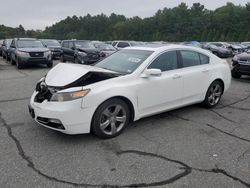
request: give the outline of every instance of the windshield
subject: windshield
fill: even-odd
[[[87,41],[76,41],[75,44],[76,48],[87,48],[94,49],[95,48],[93,44],[91,42]]]
[[[94,45],[97,49],[105,51],[116,51],[116,50],[112,45],[103,43],[94,43]]]
[[[59,42],[56,40],[42,40],[43,43],[47,46],[56,46],[60,47],[61,46]]]
[[[44,48],[43,44],[39,41],[37,40],[18,40],[17,43],[17,47],[20,48]]]
[[[117,72],[123,74],[127,74],[131,73],[137,69],[153,52],[152,51],[140,50],[129,50],[125,49],[117,52],[110,56],[106,58],[94,66]]]

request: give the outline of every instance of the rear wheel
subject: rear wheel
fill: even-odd
[[[219,81],[214,81],[210,86],[207,91],[205,99],[203,102],[203,105],[208,108],[212,108],[216,106],[219,102],[221,99],[223,92],[223,86],[221,82]]]
[[[123,101],[119,99],[112,99],[105,102],[99,106],[95,113],[93,117],[92,124],[92,129],[93,131],[98,137],[103,138],[112,138],[117,136],[122,133],[122,132],[127,125],[128,125],[130,116],[128,105]]]

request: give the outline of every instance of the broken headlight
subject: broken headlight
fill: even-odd
[[[82,90],[71,92],[66,92],[54,93],[52,96],[50,101],[56,102],[60,102],[69,101],[81,98],[87,95],[90,91],[90,89],[84,89],[86,90]]]

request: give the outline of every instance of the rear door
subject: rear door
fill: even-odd
[[[188,104],[196,102],[203,100],[203,98],[205,94],[206,93],[211,81],[210,82],[212,72],[212,68],[210,64],[209,63],[209,57],[203,54],[194,51],[186,50],[182,50],[178,52],[181,60],[183,77],[183,103]]]

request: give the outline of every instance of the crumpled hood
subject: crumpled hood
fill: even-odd
[[[48,72],[46,77],[45,82],[48,86],[59,87],[63,87],[70,84],[75,81],[79,79],[85,75],[90,72],[110,73],[114,73],[114,72],[100,68],[92,66],[76,64],[62,63],[60,63],[57,65]]]
[[[49,49],[47,48],[18,48],[19,51],[28,52],[42,52],[49,51]]]

